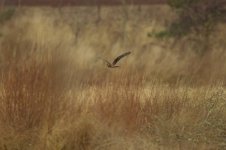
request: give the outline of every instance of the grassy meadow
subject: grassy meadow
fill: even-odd
[[[165,5],[153,5],[151,6],[124,6],[102,7],[100,12],[96,7],[18,7],[12,16],[0,21],[0,81],[0,150],[172,150],[205,150],[226,149],[226,92],[225,88],[226,78],[226,46],[225,42],[226,30],[221,25],[211,39],[212,50],[207,52],[203,55],[199,55],[191,42],[181,39],[179,41],[172,38],[166,39],[158,39],[147,34],[162,31],[176,15]],[[115,69],[108,69],[100,58],[111,60],[125,51],[132,51],[130,55],[119,62],[120,67]],[[5,11],[7,8],[1,8],[1,11]]]

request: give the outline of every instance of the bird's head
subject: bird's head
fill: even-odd
[[[112,65],[108,63],[107,64],[106,63],[107,67],[112,67]]]

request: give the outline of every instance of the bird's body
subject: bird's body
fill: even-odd
[[[107,63],[107,67],[112,68],[116,68],[121,66],[115,66],[111,64],[112,65],[108,65]]]
[[[116,66],[117,62],[124,57],[130,54],[132,52],[128,52],[121,54],[121,55],[114,59],[115,60],[111,63],[108,61],[104,59],[105,62],[108,68],[116,68],[120,66]]]

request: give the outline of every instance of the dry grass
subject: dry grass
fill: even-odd
[[[159,17],[171,13],[165,6],[142,7],[139,11],[135,6],[127,7],[102,8],[101,21],[97,22],[92,14],[96,12],[94,8],[32,8],[18,8],[13,18],[1,25],[2,36],[0,40],[1,62],[0,113],[0,149],[10,150],[115,150],[192,149],[226,149],[226,102],[225,79],[226,71],[224,45],[221,44],[224,34],[214,41],[215,46],[214,50],[201,57],[195,54],[185,42],[176,47],[170,48],[171,39],[167,41],[157,41],[156,39],[147,37],[147,32],[162,29],[170,19]],[[122,61],[120,68],[113,70],[105,68],[98,57],[106,57],[110,60],[124,49],[132,49],[132,55]],[[184,52],[179,49],[185,47]]]

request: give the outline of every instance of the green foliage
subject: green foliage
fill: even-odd
[[[181,23],[175,22],[171,24],[170,27],[165,30],[164,30],[157,32],[148,33],[149,38],[150,37],[154,37],[160,39],[168,38],[173,37],[184,36],[188,34],[189,30],[184,30],[184,29],[189,27],[187,25],[189,24],[186,24],[186,22]]]
[[[209,36],[211,32],[213,32],[217,24],[222,22],[226,22],[225,18],[226,14],[226,7],[225,9],[226,2],[223,0],[217,0],[219,1],[211,0],[169,0],[168,3],[176,12],[178,16],[178,18],[172,23],[168,29],[174,36],[182,36],[187,35],[190,33],[203,34],[205,37],[208,33]]]
[[[11,8],[4,10],[0,12],[0,24],[1,24],[10,19],[11,19],[15,12],[15,9],[14,8]]]
[[[15,9],[13,8],[7,8],[9,9],[4,9],[0,11],[0,24],[3,24],[5,21],[10,20],[15,13]],[[3,36],[1,32],[0,35],[1,38]]]
[[[165,31],[161,31],[152,35],[157,38],[162,38],[175,37],[179,42],[178,38],[185,37],[189,40],[187,41],[194,43],[194,41],[197,41],[195,46],[195,43],[194,46],[199,48],[198,49],[197,51],[203,51],[202,53],[211,49],[211,42],[210,38],[213,32],[217,29],[217,25],[221,23],[226,23],[226,1],[224,0],[168,0],[168,5],[173,9],[177,16],[177,18],[167,27]],[[193,41],[189,41],[191,38]]]
[[[169,5],[173,8],[178,8],[176,9],[183,8],[184,8],[197,2],[201,0],[169,0],[168,2],[168,6]]]
[[[148,37],[154,37],[160,39],[167,38],[165,37],[170,37],[171,35],[171,33],[166,30],[162,30],[164,31],[156,32],[148,33]]]

